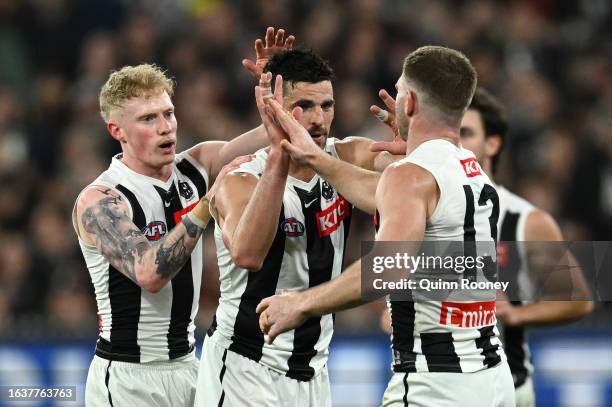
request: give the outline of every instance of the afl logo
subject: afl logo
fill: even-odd
[[[288,237],[297,237],[303,235],[305,230],[305,226],[299,221],[296,218],[292,217],[284,220],[281,225],[281,228],[285,233]]]
[[[155,241],[159,240],[162,236],[166,234],[167,230],[166,223],[159,221],[151,222],[141,231],[146,238],[150,241]]]

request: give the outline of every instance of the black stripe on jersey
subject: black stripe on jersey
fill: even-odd
[[[404,407],[408,407],[408,402],[407,398],[408,394],[408,372],[406,372],[403,379],[404,389],[404,394],[403,399]]]
[[[100,337],[96,346],[96,354],[104,359],[140,363],[140,348],[137,342],[138,326],[140,317],[141,299],[141,288],[130,279],[109,264],[108,288],[112,319],[110,333],[110,342]],[[142,208],[134,194],[124,186],[119,184],[115,188],[126,197],[131,207],[133,215],[132,220],[139,229],[146,227],[146,219]]]
[[[194,288],[191,259],[189,258],[183,267],[170,282],[172,289],[172,302],[170,319],[170,323],[167,336],[170,360],[186,355],[192,350],[189,343],[188,336],[188,328],[191,321],[191,314],[194,292]],[[171,188],[167,191],[162,188],[155,186],[156,191],[158,192],[163,203],[167,227],[168,231],[175,227],[174,213],[183,209],[176,186],[173,181]]]
[[[353,205],[349,204],[347,208],[348,212],[349,212],[347,217],[343,219],[343,237],[344,235],[343,256],[342,268],[341,273],[345,268],[345,263],[346,257],[345,255],[346,251],[346,247],[349,239],[349,235],[351,222],[353,211]],[[335,313],[334,316],[335,318]]]
[[[309,287],[313,287],[330,280],[332,276],[335,251],[330,236],[320,237],[317,225],[318,220],[317,213],[321,211],[321,183],[319,182],[312,190],[308,191],[295,187],[294,188],[300,200],[304,216],[307,247],[306,251],[308,264],[309,282]],[[292,354],[287,361],[289,369],[286,376],[299,380],[310,380],[314,375],[314,369],[308,365],[317,352],[315,348],[321,333],[321,316],[308,319],[302,326],[295,329]],[[307,208],[306,203],[311,203]]]
[[[390,306],[390,310],[392,330],[392,344],[394,359],[393,370],[396,372],[416,372],[415,361],[416,363],[416,354],[413,350],[414,344],[415,303],[412,301],[391,301]]]
[[[476,243],[475,241],[476,233],[474,221],[475,209],[474,195],[472,189],[469,185],[463,185],[466,199],[466,209],[464,221],[464,256],[476,258],[477,256]],[[477,270],[475,266],[471,268],[465,268],[464,277],[473,281],[477,276]]]
[[[518,276],[521,266],[521,258],[516,243],[518,224],[520,213],[507,212],[505,214],[501,224],[500,237],[500,241],[505,242],[513,242],[507,246],[507,261],[500,269],[500,281],[507,281],[510,283],[507,290],[507,295],[512,298],[517,298],[519,294],[518,280]],[[526,353],[524,349],[524,345],[526,341],[526,333],[524,327],[509,327],[505,326],[503,330],[503,338],[504,348],[508,362],[514,381],[515,387],[522,385],[526,380],[529,374],[526,364]],[[511,305],[520,305],[521,301],[511,301]]]
[[[261,360],[264,342],[264,337],[259,327],[259,316],[255,311],[258,304],[262,299],[275,294],[285,249],[285,243],[286,235],[280,226],[285,219],[284,214],[284,207],[280,208],[279,223],[274,240],[265,258],[261,269],[257,272],[248,272],[246,288],[241,297],[238,313],[234,325],[234,332],[229,350],[256,361]]]
[[[186,159],[184,159],[176,164],[178,170],[188,178],[190,179],[192,183],[196,186],[198,193],[199,198],[201,198],[205,195],[207,191],[207,187],[205,179],[195,166]]]
[[[498,354],[499,345],[493,345],[491,342],[491,338],[495,336],[494,329],[494,325],[479,328],[480,337],[475,340],[476,346],[482,350],[481,355],[485,356],[484,357],[483,364],[489,368],[494,366],[501,362],[501,358]]]
[[[429,372],[452,372],[461,373],[462,371],[459,358],[455,351],[452,334],[451,332],[437,332],[435,333],[421,333],[420,335],[422,352],[426,359]]]
[[[225,372],[226,372],[226,365],[227,349],[225,349],[222,358],[222,368],[220,374],[219,381],[220,379],[220,384],[222,385]],[[224,402],[225,393],[222,387],[222,393],[219,400],[218,407],[222,407]]]

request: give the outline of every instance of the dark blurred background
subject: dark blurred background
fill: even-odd
[[[178,83],[174,99],[179,125],[179,151],[205,140],[228,140],[258,124],[253,98],[253,79],[239,63],[244,57],[254,58],[253,41],[263,36],[266,26],[275,26],[297,36],[297,46],[310,46],[329,60],[338,74],[335,82],[336,114],[331,134],[336,137],[359,136],[381,139],[390,135],[367,111],[381,87],[392,91],[404,57],[418,46],[430,44],[444,45],[463,51],[477,67],[480,85],[499,97],[508,108],[511,132],[497,180],[557,218],[567,240],[611,240],[612,222],[612,3],[607,0],[458,1],[418,0],[295,1],[117,0],[0,0],[0,248],[0,335],[1,341],[90,339],[92,345],[98,329],[93,289],[71,225],[70,214],[78,192],[108,166],[111,156],[120,149],[106,131],[98,109],[98,91],[112,70],[127,64],[154,62],[168,70]],[[206,330],[219,298],[214,244],[208,233],[205,252],[206,257],[198,332]],[[338,315],[339,333],[366,333],[378,329],[380,303]],[[352,228],[349,258],[359,257],[359,240],[374,239],[370,218],[361,214]],[[610,308],[599,303],[593,315],[569,329],[610,329]]]

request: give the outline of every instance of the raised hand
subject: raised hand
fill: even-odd
[[[298,121],[303,112],[300,107],[294,108],[291,114],[287,112],[277,100],[268,103],[268,110],[273,116],[276,121],[281,127],[289,138],[281,141],[281,146],[291,157],[295,161],[300,164],[304,164],[308,165],[313,158],[318,154],[324,154],[322,149],[316,144],[308,132]]]
[[[406,151],[406,142],[401,138],[397,127],[395,111],[396,107],[395,99],[385,90],[383,89],[379,91],[379,95],[388,110],[387,110],[375,105],[370,106],[370,111],[374,114],[376,118],[390,127],[393,133],[393,137],[392,141],[382,141],[376,142],[371,145],[370,150],[374,152],[380,151],[384,151],[394,155],[405,155]]]
[[[284,29],[279,29],[275,35],[274,27],[268,27],[266,31],[265,40],[265,47],[262,39],[257,39],[254,46],[256,55],[255,61],[248,59],[243,59],[242,64],[256,79],[260,78],[264,68],[271,56],[280,51],[292,49],[295,38],[292,34],[285,39],[285,33]]]
[[[287,140],[288,136],[281,126],[275,120],[272,111],[268,106],[272,103],[282,103],[282,92],[283,80],[281,75],[276,75],[274,94],[272,94],[270,83],[273,75],[269,72],[260,75],[260,85],[255,87],[255,94],[257,107],[268,137],[270,141],[270,145],[272,149],[281,149],[281,140]]]

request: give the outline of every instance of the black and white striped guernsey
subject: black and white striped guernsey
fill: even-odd
[[[525,227],[528,216],[535,210],[534,206],[527,201],[502,187],[497,185],[500,201],[500,217],[498,223],[499,234],[500,272],[500,281],[510,281],[508,296],[518,299],[510,302],[514,305],[519,305],[523,303],[522,299],[533,298],[534,285],[531,281],[525,249],[520,242],[525,241]],[[527,340],[527,332],[525,327],[518,326],[514,327],[505,327],[502,322],[498,322],[508,362],[514,381],[515,387],[521,386],[533,372],[530,353]]]
[[[464,301],[460,302],[427,300],[417,301],[387,301],[391,316],[393,360],[393,371],[398,372],[474,372],[492,367],[505,360],[505,355],[501,345],[495,319],[495,301]],[[417,164],[433,175],[440,190],[440,198],[435,210],[427,221],[423,241],[494,242],[497,238],[497,220],[499,213],[499,201],[494,185],[480,167],[472,152],[440,139],[424,142],[400,162]],[[494,249],[492,253],[478,253],[478,255],[495,256]],[[380,224],[380,215],[377,211],[376,223]]]
[[[198,242],[189,260],[173,279],[157,293],[151,293],[141,288],[113,267],[97,249],[79,240],[80,245],[94,286],[98,310],[100,331],[95,353],[105,359],[139,363],[170,360],[194,355],[194,321],[198,308],[202,269],[202,241]],[[165,182],[135,172],[121,162],[121,155],[115,156],[108,169],[97,178],[91,185],[111,188],[122,195],[129,205],[133,221],[149,241],[157,241],[181,221],[183,216],[194,207],[207,190],[208,176],[203,167],[188,153],[184,152],[176,155],[172,176]]]
[[[264,342],[264,337],[259,328],[256,306],[263,298],[286,291],[301,291],[325,282],[340,275],[352,209],[350,204],[319,176],[315,175],[308,183],[289,176],[286,185],[280,215],[261,213],[261,216],[279,216],[277,233],[259,272],[250,272],[235,265],[223,241],[220,226],[215,225],[215,238],[220,275],[220,286],[221,296],[213,325],[209,331],[210,338],[225,348],[258,362],[289,377],[308,382],[327,362],[329,345],[333,331],[333,315],[328,315],[309,319],[301,327],[278,336],[271,346]],[[259,150],[252,161],[244,164],[236,171],[249,173],[259,178],[263,172],[267,161],[266,150]],[[326,145],[326,151],[336,157],[335,139],[329,138]]]

